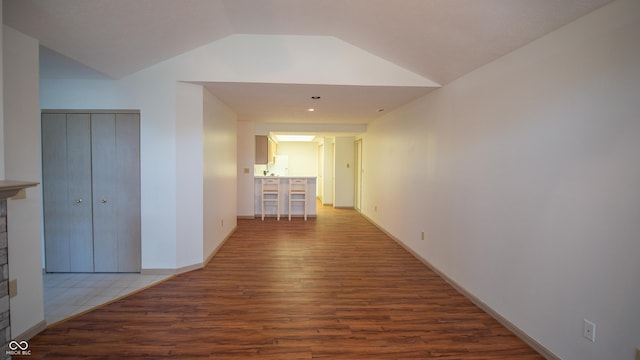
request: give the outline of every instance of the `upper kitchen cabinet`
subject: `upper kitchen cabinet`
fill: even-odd
[[[269,136],[263,135],[255,135],[255,164],[267,165],[268,164],[273,164],[275,160],[276,150],[277,145]]]

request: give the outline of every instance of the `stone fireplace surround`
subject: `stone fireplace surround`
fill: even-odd
[[[12,357],[6,351],[8,344],[11,341],[10,320],[9,274],[8,253],[7,216],[7,199],[16,195],[20,190],[38,185],[38,183],[6,180],[0,180],[0,341],[2,341],[2,346],[0,355],[0,359],[8,359]]]

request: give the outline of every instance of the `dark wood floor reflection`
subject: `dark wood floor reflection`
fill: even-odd
[[[177,276],[156,286],[50,328],[30,341],[32,358],[137,358],[282,359],[538,359],[543,358],[447,284],[420,262],[353,210],[319,207],[317,220],[239,220],[237,230],[206,268]]]

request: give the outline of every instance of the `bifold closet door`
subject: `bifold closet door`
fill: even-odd
[[[89,114],[42,114],[43,195],[46,271],[51,272],[94,272],[93,261],[94,257],[92,219],[91,168],[91,134]]]
[[[91,130],[92,138],[91,153],[93,166],[92,172],[94,262],[95,272],[139,272],[141,268],[140,211],[139,114],[91,114]]]

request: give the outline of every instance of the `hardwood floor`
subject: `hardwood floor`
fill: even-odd
[[[166,357],[224,359],[474,359],[543,359],[539,355],[491,317],[479,309],[401,247],[354,211],[319,206],[317,219],[287,221],[274,219],[238,220],[238,228],[206,268],[177,276],[148,289],[48,329],[30,341],[32,358],[162,358]]]

